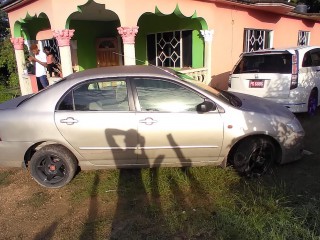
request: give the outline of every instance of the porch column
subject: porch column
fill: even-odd
[[[75,30],[71,29],[65,29],[61,30],[53,30],[53,35],[57,40],[59,48],[61,60],[62,75],[65,77],[73,73],[72,64],[71,53],[70,44],[70,40],[73,36]]]
[[[212,52],[211,54],[212,48],[212,42],[214,30],[200,30],[203,37],[204,37],[205,43],[205,60],[204,58],[205,64],[204,63],[206,69],[207,67],[207,76],[205,82],[206,84],[210,84],[211,80],[212,68],[211,70],[212,58]]]
[[[136,27],[119,27],[117,28],[118,32],[121,36],[123,41],[124,51],[124,65],[136,65],[135,52],[135,37],[138,32],[138,26],[134,26]]]
[[[24,39],[21,37],[17,37],[19,38],[10,38],[15,50],[15,54],[17,66],[19,81],[20,88],[22,96],[23,95],[24,95],[32,93],[32,89],[30,89],[31,83],[27,84],[27,82],[23,76],[24,74],[24,69],[26,69],[26,65],[24,51]]]

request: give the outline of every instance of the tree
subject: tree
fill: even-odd
[[[305,0],[305,4],[309,7],[308,12],[311,13],[319,13],[320,9],[320,0]]]
[[[0,102],[16,96],[19,85],[15,55],[14,49],[10,39],[9,23],[8,18],[6,13],[0,10]]]
[[[6,13],[0,10],[0,41],[4,39],[4,38],[8,36],[9,32],[9,23],[8,18]]]
[[[16,62],[13,45],[12,44],[9,37],[8,35],[4,40],[1,41],[0,56],[0,84],[10,88],[14,88],[19,86],[19,85]]]

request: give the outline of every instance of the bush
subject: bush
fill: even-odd
[[[18,88],[11,88],[11,89],[6,87],[2,85],[0,85],[0,103],[11,99],[16,97],[20,95],[20,89]]]

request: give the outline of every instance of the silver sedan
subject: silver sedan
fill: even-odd
[[[83,170],[90,169],[173,166],[232,165],[241,175],[250,176],[260,175],[266,172],[273,162],[284,163],[299,159],[302,155],[304,131],[299,122],[290,111],[278,104],[259,98],[247,95],[216,90],[199,82],[191,80],[182,74],[172,70],[148,66],[120,66],[86,70],[71,75],[36,94],[19,97],[0,104],[0,165],[10,167],[28,167],[32,176],[40,185],[50,188],[59,188],[71,181],[78,167]]]

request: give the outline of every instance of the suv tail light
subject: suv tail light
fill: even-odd
[[[298,59],[296,54],[293,54],[292,57],[292,70],[291,81],[290,90],[293,89],[297,88],[298,84]]]

